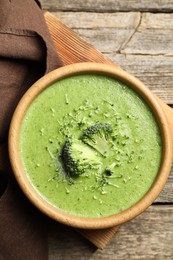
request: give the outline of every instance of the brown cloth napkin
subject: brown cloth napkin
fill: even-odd
[[[46,260],[48,256],[47,249],[47,238],[45,226],[47,226],[41,222],[45,222],[45,217],[30,204],[18,187],[12,173],[9,165],[7,147],[5,143],[7,139],[9,124],[15,108],[19,100],[24,93],[35,81],[46,73],[62,65],[62,63],[56,52],[54,45],[49,33],[38,1],[30,0],[0,0],[0,145],[0,235],[0,260],[21,260],[26,259],[39,260]]]
[[[3,157],[3,159],[0,163],[0,180],[2,184],[3,182],[5,192],[3,194],[0,198],[0,260],[31,260],[29,259],[38,260],[47,260],[48,256],[47,230],[46,227],[47,219],[34,207],[31,204],[25,197],[16,183],[13,176],[8,158],[8,153],[6,144],[5,146],[1,146],[0,151],[1,161]]]
[[[46,73],[62,65],[60,59],[57,54],[45,23],[44,17],[40,8],[34,0],[0,0],[0,100],[1,98],[0,107],[0,143],[2,142],[7,134],[8,127],[13,112],[16,105],[23,94],[35,81]]]

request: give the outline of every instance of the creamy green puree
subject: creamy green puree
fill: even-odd
[[[161,161],[162,150],[161,137],[158,126],[152,113],[149,108],[139,96],[127,86],[110,77],[100,75],[91,74],[87,75],[76,75],[61,80],[55,83],[46,89],[37,97],[29,108],[24,118],[21,129],[20,136],[20,152],[24,168],[33,186],[39,193],[42,197],[55,207],[63,211],[77,216],[98,218],[104,216],[108,216],[122,211],[130,207],[142,198],[151,186],[157,175]],[[62,150],[65,143],[71,136],[79,140],[82,132],[90,126],[100,123],[108,123],[113,129],[113,138],[111,139],[108,156],[103,156],[93,149],[95,155],[99,157],[101,166],[87,169],[84,173],[77,177],[70,176],[66,172],[62,158]],[[111,173],[105,170],[111,167]]]

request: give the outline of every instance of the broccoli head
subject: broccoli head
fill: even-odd
[[[82,174],[87,170],[89,169],[98,168],[101,163],[96,153],[93,149],[86,145],[84,143],[77,139],[73,140],[67,140],[64,145],[62,153],[62,157],[64,164],[66,170],[68,174],[72,176],[76,176],[76,177]]]
[[[89,127],[85,130],[83,132],[81,139],[85,144],[87,144],[96,150],[101,154],[106,157],[109,153],[109,138],[113,130],[112,129],[111,125],[107,123],[98,123],[100,124],[96,124]]]

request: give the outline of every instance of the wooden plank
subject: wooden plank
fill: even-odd
[[[137,27],[139,23],[140,17],[140,12],[132,12],[124,13],[120,12],[116,13],[99,13],[73,12],[52,12],[53,15],[63,22],[72,29],[88,29],[101,28],[105,29],[106,28],[133,29]]]
[[[129,40],[134,33],[140,21],[140,12],[133,13],[135,12],[125,13],[108,14],[90,13],[80,13],[78,12],[74,13],[70,12],[66,13],[58,12],[51,13],[72,29],[87,42],[89,42],[93,45],[103,53],[114,52],[118,52],[122,46],[126,45]]]
[[[155,55],[160,55],[173,56],[173,50],[172,45],[173,37],[172,30],[170,29],[160,29],[160,30],[150,28],[152,29],[139,29],[130,40],[127,44],[124,49],[120,50],[121,53],[130,54]]]
[[[172,39],[173,41],[172,27],[173,29],[173,14],[155,14],[147,13],[142,15],[138,12],[120,13],[106,14],[108,13],[74,13],[70,12],[66,13],[58,12],[53,12],[53,14],[68,26],[73,29],[81,36],[87,41],[87,40],[93,44],[103,52],[109,53],[114,52],[129,54],[154,55],[160,55],[173,56]]]
[[[164,188],[157,199],[156,199],[154,203],[172,203],[173,205],[173,165],[168,179]]]
[[[160,55],[173,56],[173,50],[172,46],[173,36],[172,32],[173,24],[173,14],[154,14],[148,13],[146,14],[142,14],[141,21],[140,25],[136,28],[136,32],[127,44],[127,45],[120,50],[121,53],[131,54],[156,55]]]
[[[136,0],[106,0],[108,1],[103,0],[99,0],[95,1],[91,0],[72,0],[74,1],[68,0],[48,0],[50,1],[44,0],[40,0],[40,1],[42,5],[45,10],[54,11],[87,11],[91,12],[95,11],[100,12],[106,12],[127,11],[141,11],[162,12],[172,12],[173,8],[173,0],[159,0],[155,1],[147,0],[140,0],[142,1]]]
[[[53,12],[54,15],[71,28],[83,38],[83,39],[91,44],[116,63],[121,67],[133,74],[143,81],[160,99],[169,104],[173,104],[173,93],[172,89],[173,77],[173,56],[169,54],[173,53],[172,44],[173,37],[170,33],[173,26],[173,14],[155,14],[147,13],[142,15],[138,12],[104,14],[98,13],[91,13]],[[161,38],[159,43],[157,45],[157,38],[153,34]],[[167,47],[165,47],[166,42],[169,42]]]
[[[143,13],[142,18],[142,20],[140,26],[141,29],[146,29],[150,28],[155,29],[172,29],[173,27],[173,18],[172,20],[173,14],[171,13],[172,14],[158,13]]]
[[[96,248],[83,238],[76,232],[72,229],[51,221],[49,228],[49,260],[62,259],[71,260],[69,259],[82,260],[92,259],[97,260],[103,259],[112,260],[117,259],[122,260],[126,259],[131,260],[140,259],[155,259],[159,260],[172,259],[173,253],[173,248],[172,244],[173,238],[173,206],[170,205],[166,206],[162,206],[151,206],[148,210],[132,221],[122,225],[117,233],[106,247],[104,250],[96,250]]]
[[[114,53],[109,53],[105,55],[110,58],[113,62],[117,64],[122,68],[137,77],[147,85],[150,89],[152,91],[163,101],[168,104],[173,104],[173,72],[172,74],[173,68],[173,57],[166,57],[163,55],[154,56],[150,55],[139,55],[123,54],[125,55]]]

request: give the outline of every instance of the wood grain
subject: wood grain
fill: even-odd
[[[91,29],[89,30],[96,28],[102,30],[100,29],[110,28],[110,29],[114,28],[125,29],[127,30],[136,28],[139,23],[140,17],[140,12],[117,13],[98,13],[92,12],[94,13],[78,12],[51,12],[52,14],[63,22],[72,29]]]
[[[140,12],[120,13],[107,14],[93,13],[77,13],[79,12],[73,13],[62,13],[53,12],[54,15],[72,29],[87,42],[89,42],[103,53],[112,53],[119,52],[119,50],[125,46],[136,30],[140,22]]]
[[[142,14],[138,12],[118,13],[101,13],[57,12],[53,12],[54,15],[71,28],[84,40],[96,47],[103,54],[121,67],[134,75],[144,82],[159,98],[168,104],[173,104],[173,93],[172,89],[173,79],[173,65],[172,44],[173,38],[171,28],[173,28],[173,14],[156,14],[146,13]],[[56,37],[62,37],[60,34]]]
[[[90,61],[92,61],[100,63],[113,64],[112,61],[105,57],[91,45],[87,43],[68,27],[61,22],[61,21],[56,19],[53,15],[46,11],[45,16],[45,17],[48,27],[50,33],[54,42],[55,46],[62,61],[64,65],[68,65],[70,64],[88,61],[88,57],[90,57]]]
[[[152,56],[154,55],[145,55],[139,54],[141,55],[123,54],[106,54],[106,56],[110,58],[113,62],[117,63],[120,67],[124,69],[130,73],[134,75],[142,81],[149,87],[151,91],[155,94],[163,101],[168,104],[172,105],[173,103],[173,72],[172,74],[173,68],[173,57],[168,57],[164,55]]]
[[[147,259],[163,260],[167,259],[171,260],[173,255],[172,239],[173,229],[173,222],[172,218],[173,214],[173,205],[163,206],[158,206],[152,206],[144,213],[132,221],[122,225],[117,233],[105,248],[104,250],[96,250],[96,248],[83,238],[76,232],[72,229],[68,228],[57,223],[51,222],[50,226],[49,245],[49,260],[62,259],[68,260],[72,259],[79,260],[86,260],[88,259],[93,260],[108,259],[112,260],[117,259],[122,260]]]
[[[137,28],[136,32],[133,37],[128,43],[125,47],[126,48],[121,50],[121,53],[139,54],[148,55],[162,55],[173,56],[172,44],[171,44],[173,39],[172,30],[170,27],[172,24],[172,18],[171,20],[172,15],[166,14],[162,15],[154,14],[152,16],[157,16],[157,20],[156,18],[154,22],[154,17],[153,18],[153,23],[146,23],[150,21],[147,21],[148,15],[147,17],[144,13],[142,20],[142,24]],[[163,20],[161,19],[167,20],[165,19],[170,18],[163,24],[162,22],[163,27],[159,25],[159,20]],[[169,26],[166,25],[169,23]]]
[[[173,204],[173,165],[168,179],[166,184],[164,188],[157,199],[156,199],[155,203],[162,203],[160,204],[166,203]]]
[[[148,0],[140,0],[142,1],[136,0],[117,0],[119,1],[111,0],[99,0],[95,1],[91,0],[72,0],[74,1],[68,0],[58,0],[60,1],[54,0],[40,0],[41,3],[44,9],[51,11],[83,11],[87,12],[87,11],[91,12],[95,11],[100,12],[113,12],[120,11],[118,12],[125,11],[140,11],[161,12],[172,12],[173,8],[173,1],[171,0],[158,0],[154,1]]]

